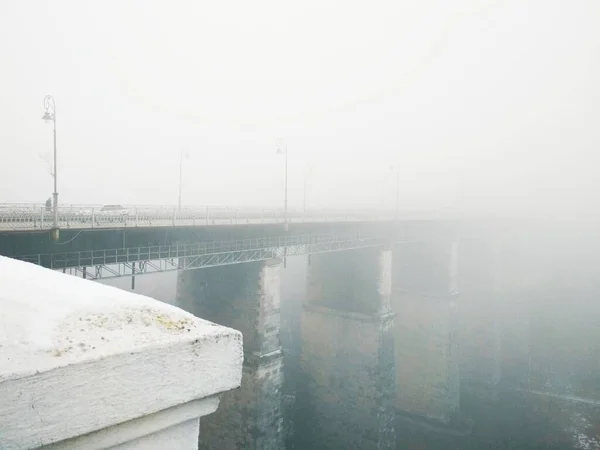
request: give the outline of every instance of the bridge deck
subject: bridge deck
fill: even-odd
[[[393,215],[387,212],[359,211],[330,211],[305,212],[288,211],[287,216],[281,210],[265,209],[221,208],[208,207],[181,210],[164,208],[132,207],[116,212],[106,212],[97,207],[61,207],[56,215],[58,228],[78,229],[145,227],[165,227],[229,225],[305,223],[379,221],[393,220]],[[0,204],[0,231],[50,230],[54,225],[53,212],[42,207],[11,207]]]

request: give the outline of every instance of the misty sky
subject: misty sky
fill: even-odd
[[[0,202],[43,202],[53,191],[46,159],[52,150],[51,128],[42,122],[44,94],[53,94],[57,103],[60,202],[66,203],[176,204],[180,150],[185,149],[183,204],[282,205],[283,195],[283,158],[276,156],[276,137],[284,137],[289,147],[291,207],[301,207],[304,176],[309,165],[315,167],[308,179],[308,207],[353,206],[394,207],[395,179],[389,166],[399,167],[403,210],[453,208],[464,210],[520,212],[529,210],[571,214],[595,211],[599,191],[600,97],[600,2],[596,0],[444,0],[371,2],[308,0],[300,2],[264,1],[31,1],[5,0],[0,2]]]

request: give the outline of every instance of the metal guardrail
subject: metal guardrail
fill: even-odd
[[[344,236],[316,235],[286,236],[184,244],[85,251],[17,256],[16,258],[56,270],[61,270],[91,279],[102,279],[170,271],[196,269],[280,258],[296,255],[321,253],[379,246],[385,243],[385,239],[355,235]]]
[[[324,253],[391,245],[403,245],[444,240],[448,240],[448,236],[422,238],[396,239],[391,241],[387,238],[350,234],[352,235],[313,235],[283,236],[170,245],[123,248],[15,256],[14,258],[40,265],[52,269],[94,280],[172,271],[196,269],[283,258],[289,256]]]
[[[66,229],[114,228],[133,227],[196,226],[284,223],[286,219],[290,223],[353,221],[381,221],[393,219],[393,214],[386,212],[360,211],[312,211],[308,212],[288,211],[287,218],[282,210],[265,208],[201,207],[181,209],[164,207],[130,206],[118,211],[102,211],[102,206],[88,205],[59,206],[58,215],[58,228]],[[53,225],[53,213],[42,205],[24,205],[0,204],[0,231],[31,230],[50,230]]]

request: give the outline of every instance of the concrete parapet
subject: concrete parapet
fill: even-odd
[[[215,411],[219,403],[218,394],[240,386],[242,362],[242,345],[240,332],[195,317],[175,307],[145,297],[0,256],[0,405],[0,448],[5,449],[149,449],[177,448],[190,450],[197,449],[199,418]]]

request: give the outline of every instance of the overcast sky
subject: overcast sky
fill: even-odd
[[[29,1],[5,0],[0,2],[0,202],[42,202],[52,193],[52,180],[46,160],[52,151],[52,131],[42,120],[44,95],[53,94],[57,104],[60,202],[67,203],[176,204],[181,149],[190,153],[183,170],[183,204],[280,205],[283,200],[283,158],[276,155],[276,137],[284,137],[289,149],[290,204],[301,208],[306,167],[313,166],[307,185],[307,207],[361,205],[393,208],[395,192],[395,170],[400,170],[400,206],[407,210],[449,207],[468,210],[551,211],[573,214],[597,209],[600,125],[600,2],[596,0],[444,0],[372,2],[308,0],[297,2],[273,1]]]

